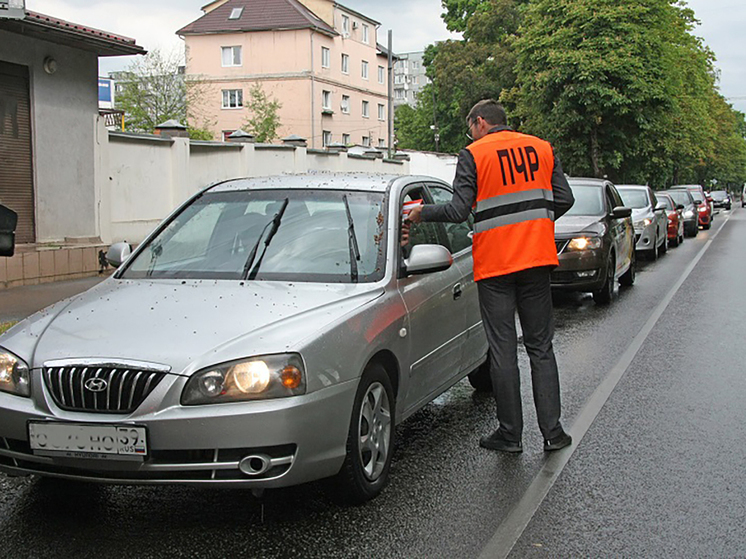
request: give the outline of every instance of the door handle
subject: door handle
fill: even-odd
[[[462,293],[462,287],[460,283],[458,283],[452,288],[453,296],[453,300],[457,300],[461,297]]]

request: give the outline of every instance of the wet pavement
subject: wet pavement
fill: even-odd
[[[564,421],[571,433],[593,401],[602,406],[563,466],[553,473],[557,481],[532,509],[525,504],[533,483],[545,476],[554,459],[543,452],[532,405],[526,355],[521,351],[525,417],[524,452],[516,457],[479,449],[476,439],[496,427],[492,398],[476,395],[465,380],[398,426],[391,483],[380,497],[362,507],[341,507],[327,494],[328,481],[268,492],[258,501],[246,490],[163,487],[89,485],[0,475],[0,557],[254,557],[258,558],[317,557],[468,558],[482,556],[610,557],[629,556],[721,557],[746,555],[746,544],[740,536],[746,521],[746,479],[742,474],[745,452],[742,445],[746,408],[741,403],[746,392],[741,331],[746,321],[746,291],[741,287],[746,270],[742,239],[746,238],[746,211],[734,210],[727,221],[721,212],[710,231],[701,233],[655,262],[642,262],[635,287],[623,289],[610,307],[597,307],[589,296],[561,295],[555,298],[557,330],[555,347],[561,371]],[[514,541],[494,541],[495,532],[522,514],[526,517]],[[596,391],[616,369],[622,372],[608,399],[597,401]],[[678,290],[672,292],[704,247],[706,251]],[[0,322],[6,312],[7,293],[0,292]],[[630,356],[629,347],[638,340],[640,351]]]

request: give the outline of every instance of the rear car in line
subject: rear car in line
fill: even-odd
[[[712,208],[708,199],[702,186],[698,185],[678,185],[670,188],[669,190],[686,190],[691,194],[697,206],[698,224],[700,226],[705,230],[710,229],[712,220]]]
[[[714,208],[721,208],[727,210],[731,210],[732,205],[732,201],[728,191],[719,190],[717,191],[711,191],[710,196],[712,199]]]
[[[606,304],[611,301],[617,280],[623,286],[631,286],[635,281],[636,265],[634,231],[631,218],[632,210],[624,205],[616,187],[609,181],[601,179],[579,178],[568,178],[576,202],[569,211],[555,222],[555,238],[560,265],[551,274],[552,288],[557,290],[591,292],[596,303]]]
[[[178,208],[130,256],[128,244],[112,245],[108,258],[119,267],[115,274],[87,292],[49,307],[16,325],[0,337],[0,470],[11,475],[35,475],[119,484],[194,484],[242,487],[260,491],[334,476],[334,489],[356,504],[374,498],[387,483],[393,451],[395,426],[481,365],[488,354],[472,273],[470,225],[429,223],[413,226],[409,243],[401,246],[402,204],[420,199],[429,203],[451,199],[450,185],[429,177],[321,173],[225,181],[204,189]]]
[[[698,206],[690,192],[684,189],[679,190],[669,189],[663,192],[671,197],[677,205],[683,205],[682,216],[684,223],[684,233],[686,237],[695,237],[698,232],[699,223],[698,212]]]
[[[668,220],[667,231],[669,246],[676,247],[684,241],[684,229],[683,212],[684,206],[680,204],[676,204],[671,196],[663,192],[658,192],[656,195],[659,202],[664,205]]]

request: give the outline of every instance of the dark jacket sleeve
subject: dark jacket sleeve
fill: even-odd
[[[554,217],[555,221],[569,210],[573,205],[575,200],[567,180],[562,169],[561,164],[556,154],[554,157],[554,167],[551,180],[554,202]]]
[[[449,203],[441,204],[424,204],[421,216],[423,221],[450,222],[457,223],[464,222],[468,217],[477,198],[477,173],[476,166],[473,156],[469,150],[464,149],[459,153],[456,172],[453,184],[454,191],[452,199]]]

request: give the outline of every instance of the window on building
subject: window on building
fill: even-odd
[[[361,72],[362,78],[367,80],[368,78],[368,62],[363,60],[361,64]]]
[[[228,19],[231,20],[236,20],[240,19],[241,16],[244,8],[240,7],[241,8],[233,8],[231,13]]]
[[[331,131],[326,131],[325,129],[322,133],[322,143],[323,147],[325,147],[329,146],[332,142],[332,135]]]
[[[412,82],[413,84],[417,84],[418,82],[418,78],[417,76],[413,76],[412,78]]]
[[[323,68],[329,68],[330,66],[330,49],[322,46],[321,48],[322,58],[321,63]]]
[[[330,91],[323,90],[322,93],[322,108],[326,110],[331,110],[332,100],[332,96]]]
[[[348,16],[344,15],[342,15],[342,30],[344,34],[349,35],[350,31],[350,20]]]
[[[418,67],[418,62],[413,60],[412,62],[411,60],[411,66],[413,69],[417,69]]]
[[[379,138],[378,143],[378,147],[385,147],[386,145],[386,140],[383,138]]]
[[[385,82],[385,67],[381,66],[378,66],[378,83],[380,84],[384,84]]]
[[[349,145],[351,142],[351,138],[350,134],[342,134],[342,143],[346,145]]]
[[[341,71],[346,74],[349,74],[349,55],[343,53],[341,56]]]
[[[365,119],[369,117],[369,102],[367,101],[362,101],[362,115]]]
[[[378,119],[382,121],[385,120],[385,105],[383,104],[378,104]]]
[[[395,92],[395,96],[397,100],[403,100],[405,97],[405,91],[401,89],[396,89]]]
[[[370,147],[371,143],[370,142],[370,137],[368,136],[363,136],[362,139],[362,145],[365,147]]]
[[[222,57],[222,67],[233,67],[242,65],[242,46],[229,46],[227,47],[221,47]]]
[[[341,102],[341,109],[342,113],[349,114],[350,112],[350,97],[347,95],[342,95]]]
[[[241,89],[232,89],[230,90],[222,90],[222,108],[239,108],[243,107],[243,93]]]
[[[363,23],[362,28],[363,33],[363,37],[362,39],[363,43],[368,44],[369,42],[369,26]]]

